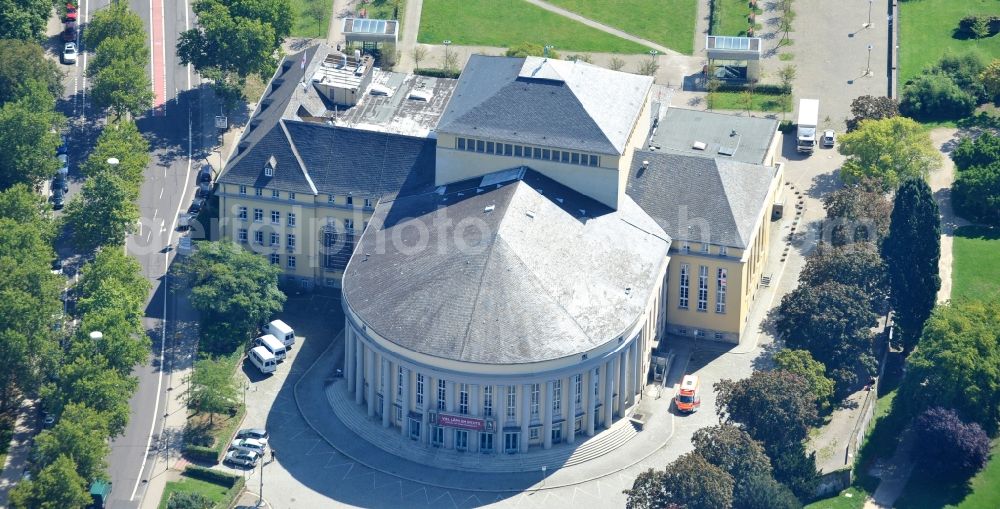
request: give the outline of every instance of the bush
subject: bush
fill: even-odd
[[[961,172],[975,166],[984,166],[995,162],[1000,161],[1000,136],[995,136],[988,132],[984,132],[983,134],[975,138],[969,137],[963,137],[952,152],[950,156],[955,163],[956,168]]]
[[[961,479],[967,478],[984,467],[989,457],[990,441],[985,431],[976,423],[965,424],[957,415],[954,410],[934,407],[926,410],[918,416],[913,425],[919,447],[914,450],[916,464],[932,475]]]
[[[233,475],[222,471],[191,465],[185,467],[183,474],[189,477],[220,485],[227,488],[230,488],[236,485],[237,481],[241,480],[242,476]]]
[[[953,201],[957,213],[967,219],[976,222],[1000,226],[1000,161],[984,166],[976,166],[960,172],[952,188]]]
[[[193,461],[199,461],[214,464],[218,463],[222,457],[222,453],[215,448],[196,445],[185,445],[183,452],[184,456]]]
[[[210,509],[213,505],[212,501],[200,493],[186,492],[177,492],[172,493],[167,505],[167,509]]]
[[[431,77],[442,78],[449,78],[456,79],[460,76],[461,72],[460,70],[453,70],[437,68],[418,68],[414,70],[414,74]]]
[[[783,95],[786,91],[781,85],[769,84],[757,84],[754,88],[754,94],[771,95]],[[742,92],[749,89],[748,85],[736,83],[721,83],[718,88],[718,91],[738,92]]]
[[[983,38],[993,36],[1000,32],[1000,16],[990,15],[971,15],[960,20],[957,31],[960,36],[968,38]]]
[[[975,108],[976,102],[974,97],[960,88],[951,77],[943,74],[926,74],[913,79],[904,86],[899,110],[905,115],[920,121],[957,119],[969,116]]]

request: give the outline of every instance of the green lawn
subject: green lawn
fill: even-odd
[[[965,509],[995,509],[1000,506],[1000,441],[994,443],[991,460],[986,467],[969,482],[957,484],[943,484],[939,479],[929,479],[917,473],[911,477],[901,497],[896,504],[896,509],[937,509],[942,508]]]
[[[738,110],[747,111],[743,102],[743,92],[731,91],[719,91],[711,94],[709,101],[709,108],[715,110]],[[782,97],[778,95],[771,95],[755,93],[752,100],[751,110],[759,112],[781,112],[783,108]]]
[[[159,505],[159,509],[166,509],[169,500],[172,493],[190,492],[199,493],[206,497],[217,505],[226,500],[226,496],[229,489],[223,486],[198,479],[182,476],[182,480],[168,482],[165,488]]]
[[[667,47],[688,55],[693,53],[695,23],[696,19],[696,0],[660,0],[654,3],[647,0],[549,0],[549,2],[593,20]]]
[[[1000,299],[1000,255],[1000,230],[980,227],[963,227],[956,231],[953,247],[953,278],[952,299],[972,298],[981,300]]]
[[[713,15],[711,35],[736,36],[746,36],[749,25],[748,16],[750,12],[749,3],[745,0],[712,0],[715,7]]]
[[[326,38],[329,26],[331,2],[322,0],[291,0],[292,11],[294,16],[291,37],[320,38]]]
[[[978,40],[960,40],[952,37],[960,19],[968,15],[979,14],[997,14],[1000,10],[997,0],[920,0],[900,2],[900,46],[899,50],[900,66],[899,82],[900,86],[921,71],[925,66],[935,63],[946,51],[961,52],[972,49],[978,49],[991,58],[1000,57],[1000,35]]]
[[[426,0],[423,4],[418,40],[427,44],[440,44],[447,39],[458,45],[475,45],[507,47],[524,42],[554,46],[557,51],[563,54],[574,51],[623,53],[627,54],[646,53],[648,48],[572,21],[521,0]]]
[[[817,501],[807,505],[803,509],[861,509],[868,494],[854,487],[849,487],[837,496]]]

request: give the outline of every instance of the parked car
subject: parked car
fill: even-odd
[[[205,200],[202,198],[197,198],[193,200],[190,206],[189,211],[191,215],[197,215],[201,210],[204,204]]]
[[[210,182],[212,181],[212,166],[205,164],[199,171],[197,179],[197,183]]]
[[[196,192],[196,198],[207,198],[211,191],[211,182],[203,182],[198,184],[198,188]]]
[[[251,438],[262,442],[267,443],[269,435],[265,428],[246,428],[238,431],[236,435],[237,439]]]
[[[65,177],[61,172],[53,178],[52,183],[52,190],[61,189],[64,193],[68,191],[68,183]]]
[[[231,450],[225,456],[223,462],[247,468],[254,468],[262,455],[252,451],[247,451]]]
[[[47,412],[43,413],[43,428],[48,429],[54,427],[55,423],[55,415]]]
[[[60,139],[61,143],[59,147],[57,147],[57,155],[64,154],[68,153],[68,137],[64,134],[60,135]]]
[[[232,441],[230,449],[240,451],[245,451],[254,452],[262,456],[266,452],[267,446],[266,442],[262,442],[258,440],[250,438],[246,438],[244,439],[236,439]]]
[[[52,196],[53,208],[56,210],[62,209],[65,203],[65,191],[61,188],[54,188]]]
[[[65,64],[74,64],[77,62],[78,52],[75,42],[65,42],[62,53],[62,62]],[[72,37],[75,38],[75,35]]]
[[[76,21],[78,17],[78,13],[77,8],[74,4],[68,3],[66,5],[66,13],[63,21]]]
[[[827,148],[835,146],[835,142],[836,136],[834,130],[825,130],[822,137],[822,146]]]
[[[64,30],[62,33],[62,40],[68,42],[77,40],[77,23],[74,21],[69,21],[64,24]]]

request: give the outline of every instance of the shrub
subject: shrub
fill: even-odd
[[[219,462],[221,457],[220,451],[214,448],[196,445],[188,445],[184,447],[183,453],[189,460],[205,462],[215,464]]]
[[[983,38],[993,36],[1000,32],[1000,16],[990,15],[973,15],[967,16],[960,20],[958,27],[958,35],[969,38]]]
[[[955,163],[956,167],[960,172],[975,166],[985,166],[1000,160],[1000,136],[995,136],[985,131],[983,134],[975,138],[969,137],[962,138],[950,156]]]
[[[914,430],[917,440],[921,446],[915,449],[915,460],[918,465],[929,473],[946,477],[967,478],[984,467],[988,459],[990,450],[990,441],[985,431],[976,423],[965,423],[957,415],[954,410],[937,407],[931,407],[920,414],[914,422]]]
[[[242,477],[240,476],[229,474],[225,472],[212,469],[191,465],[187,465],[184,470],[184,475],[193,478],[220,485],[227,488],[233,487]]]
[[[960,88],[950,76],[942,74],[926,74],[913,79],[904,86],[899,110],[905,115],[922,121],[956,119],[968,116],[973,112],[976,102],[974,97]]]
[[[461,75],[461,70],[453,70],[437,68],[418,68],[414,70],[414,74],[431,77],[442,78],[457,78]]]
[[[212,501],[200,493],[186,492],[177,492],[172,493],[167,505],[167,509],[210,509],[213,505]]]
[[[984,166],[976,166],[960,172],[953,186],[952,195],[955,208],[959,215],[972,221],[1000,226],[1000,161]]]

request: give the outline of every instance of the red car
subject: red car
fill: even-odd
[[[68,3],[66,5],[66,13],[64,19],[64,21],[68,22],[73,21],[73,22],[77,21],[78,17],[77,7],[74,4]]]
[[[62,39],[65,41],[75,41],[77,38],[77,23],[74,21],[70,21],[65,23],[64,27],[64,31],[62,33]]]

